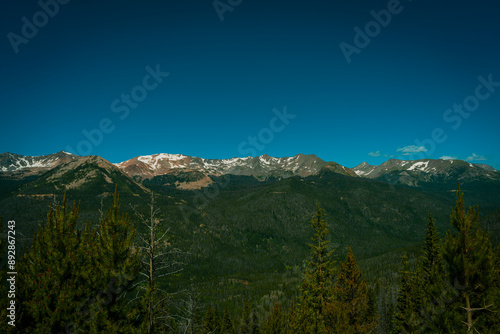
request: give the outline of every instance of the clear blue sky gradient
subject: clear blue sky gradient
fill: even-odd
[[[37,1],[20,0],[4,3],[0,20],[1,34],[1,110],[0,151],[29,155],[49,154],[62,150],[99,155],[112,162],[120,162],[139,155],[159,153],[177,153],[208,158],[226,158],[251,155],[291,156],[299,153],[310,154],[351,167],[363,162],[378,164],[390,158],[439,158],[445,156],[485,163],[500,169],[500,87],[479,90],[482,96],[491,93],[466,118],[458,113],[446,111],[476,93],[479,75],[500,83],[500,3],[495,0],[446,2],[403,0],[389,23],[372,33],[369,44],[352,54],[349,64],[339,46],[343,42],[355,46],[355,26],[364,31],[367,23],[375,19],[369,12],[386,9],[392,1],[318,1],[245,0],[225,13],[222,22],[211,0],[173,1],[72,1],[59,7],[59,12],[48,20],[26,44],[19,44],[17,54],[9,40],[9,32],[22,36],[23,16],[31,22],[41,8]],[[134,90],[136,94],[146,92],[147,96],[133,108],[120,98]],[[159,83],[152,77],[145,79],[150,91],[143,88],[143,79],[159,65],[160,71],[170,73]],[[276,110],[282,113],[285,106],[290,117],[284,121],[276,117]],[[420,155],[404,155],[403,147],[412,146]],[[84,135],[83,130],[93,134],[93,145]]]

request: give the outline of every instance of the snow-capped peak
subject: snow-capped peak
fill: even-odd
[[[5,172],[13,172],[32,169],[33,170],[44,170],[51,169],[59,165],[67,162],[77,157],[73,155],[66,154],[66,152],[60,152],[54,154],[39,156],[24,156],[16,154],[8,153],[0,154],[0,171]]]
[[[178,154],[163,154],[157,154],[137,157],[130,160],[115,164],[119,168],[131,176],[137,175],[148,178],[169,173],[174,169],[185,168],[215,175],[233,174],[240,175],[274,175],[274,173],[284,173],[288,175],[296,175],[307,176],[319,172],[320,169],[325,166],[326,162],[313,155],[297,155],[293,157],[278,158],[265,155],[254,157],[236,157],[228,159],[208,159],[186,156]]]

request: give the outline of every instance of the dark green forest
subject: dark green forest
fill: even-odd
[[[58,198],[38,198],[33,210],[25,210],[26,215],[39,215],[39,225],[23,230],[19,236],[17,257],[16,326],[8,325],[8,310],[2,307],[1,322],[5,332],[20,333],[450,333],[497,333],[500,329],[500,247],[496,241],[492,246],[489,234],[495,236],[494,223],[494,214],[481,218],[477,207],[466,205],[461,187],[453,193],[455,204],[448,207],[448,214],[442,214],[450,199],[442,195],[442,203],[434,196],[405,187],[392,192],[389,185],[377,182],[347,183],[342,175],[322,175],[323,183],[295,178],[262,184],[245,177],[233,177],[230,189],[224,187],[224,180],[218,180],[219,193],[178,193],[170,197],[163,194],[136,197],[123,190],[123,195],[110,189],[107,196],[93,196],[92,192],[79,199],[69,190]],[[7,261],[8,241],[2,238],[2,261]],[[17,197],[16,205],[34,203],[32,197]],[[7,284],[0,295],[3,305],[7,305]],[[408,207],[390,205],[397,202],[414,204]],[[7,282],[6,272],[2,271],[2,282]],[[376,199],[371,194],[385,192]],[[330,187],[328,192],[321,192],[322,187]],[[3,221],[3,231],[10,229]],[[373,217],[384,217],[383,223]]]

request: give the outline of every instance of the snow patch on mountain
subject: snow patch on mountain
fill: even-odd
[[[278,158],[265,155],[254,157],[238,157],[227,159],[207,159],[182,155],[160,154],[144,156],[137,157],[120,163],[114,164],[130,176],[138,175],[144,178],[150,178],[159,175],[167,174],[177,169],[183,168],[198,171],[209,174],[216,175],[232,174],[239,175],[251,175],[261,177],[286,175],[287,176],[293,175],[308,176],[318,172],[328,163],[313,155],[305,155],[301,154],[291,157]],[[355,174],[350,170],[344,169],[345,173]]]
[[[418,169],[416,170],[425,171],[429,163],[429,161],[418,161],[420,162],[416,162],[411,166],[406,170],[408,170],[412,171]],[[401,165],[404,166],[404,165],[405,164]]]

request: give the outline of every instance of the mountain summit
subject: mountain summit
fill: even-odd
[[[170,173],[178,169],[184,169],[217,176],[227,174],[253,176],[259,179],[264,179],[268,177],[287,177],[296,175],[304,177],[316,174],[323,168],[329,164],[314,155],[309,155],[299,154],[292,157],[275,158],[267,155],[263,155],[256,157],[251,157],[224,159],[207,159],[176,154],[168,154],[163,153],[145,156],[140,156],[114,165],[123,170],[126,174],[132,177],[138,177],[141,179],[149,179],[153,177]],[[350,173],[345,174],[356,175],[352,172]]]
[[[361,177],[382,180],[391,183],[403,184],[413,186],[418,186],[423,183],[464,182],[475,180],[500,180],[500,172],[496,170],[488,165],[480,164],[475,164],[461,160],[426,159],[406,161],[406,160],[391,159],[377,166],[370,165],[365,162],[353,168],[354,172]]]
[[[294,176],[305,177],[327,173],[334,173],[354,177],[374,179],[393,184],[401,184],[416,187],[433,183],[447,183],[451,184],[481,181],[500,182],[500,172],[487,165],[472,163],[460,160],[446,160],[424,159],[414,161],[391,159],[379,165],[371,165],[365,162],[351,169],[334,162],[327,162],[312,154],[298,154],[294,156],[277,158],[265,154],[261,156],[225,159],[208,159],[178,154],[161,153],[136,157],[126,161],[113,164],[102,158],[95,156],[81,157],[63,151],[45,156],[26,156],[10,153],[0,154],[0,178],[12,182],[19,180],[24,181],[47,177],[49,172],[65,174],[64,180],[73,187],[78,187],[92,180],[103,180],[107,183],[114,183],[113,179],[117,177],[127,184],[123,178],[129,179],[141,189],[146,183],[155,184],[172,185],[178,188],[204,187],[214,182],[214,178],[228,174],[246,177],[252,177],[258,180],[282,179]],[[80,170],[78,176],[70,170]],[[88,166],[83,173],[82,166]],[[91,171],[98,167],[101,171]],[[49,183],[58,178],[52,177]]]
[[[62,151],[49,155],[37,156],[25,156],[7,152],[0,154],[0,171],[11,176],[13,178],[22,178],[33,175],[37,175],[79,158],[78,156]]]

